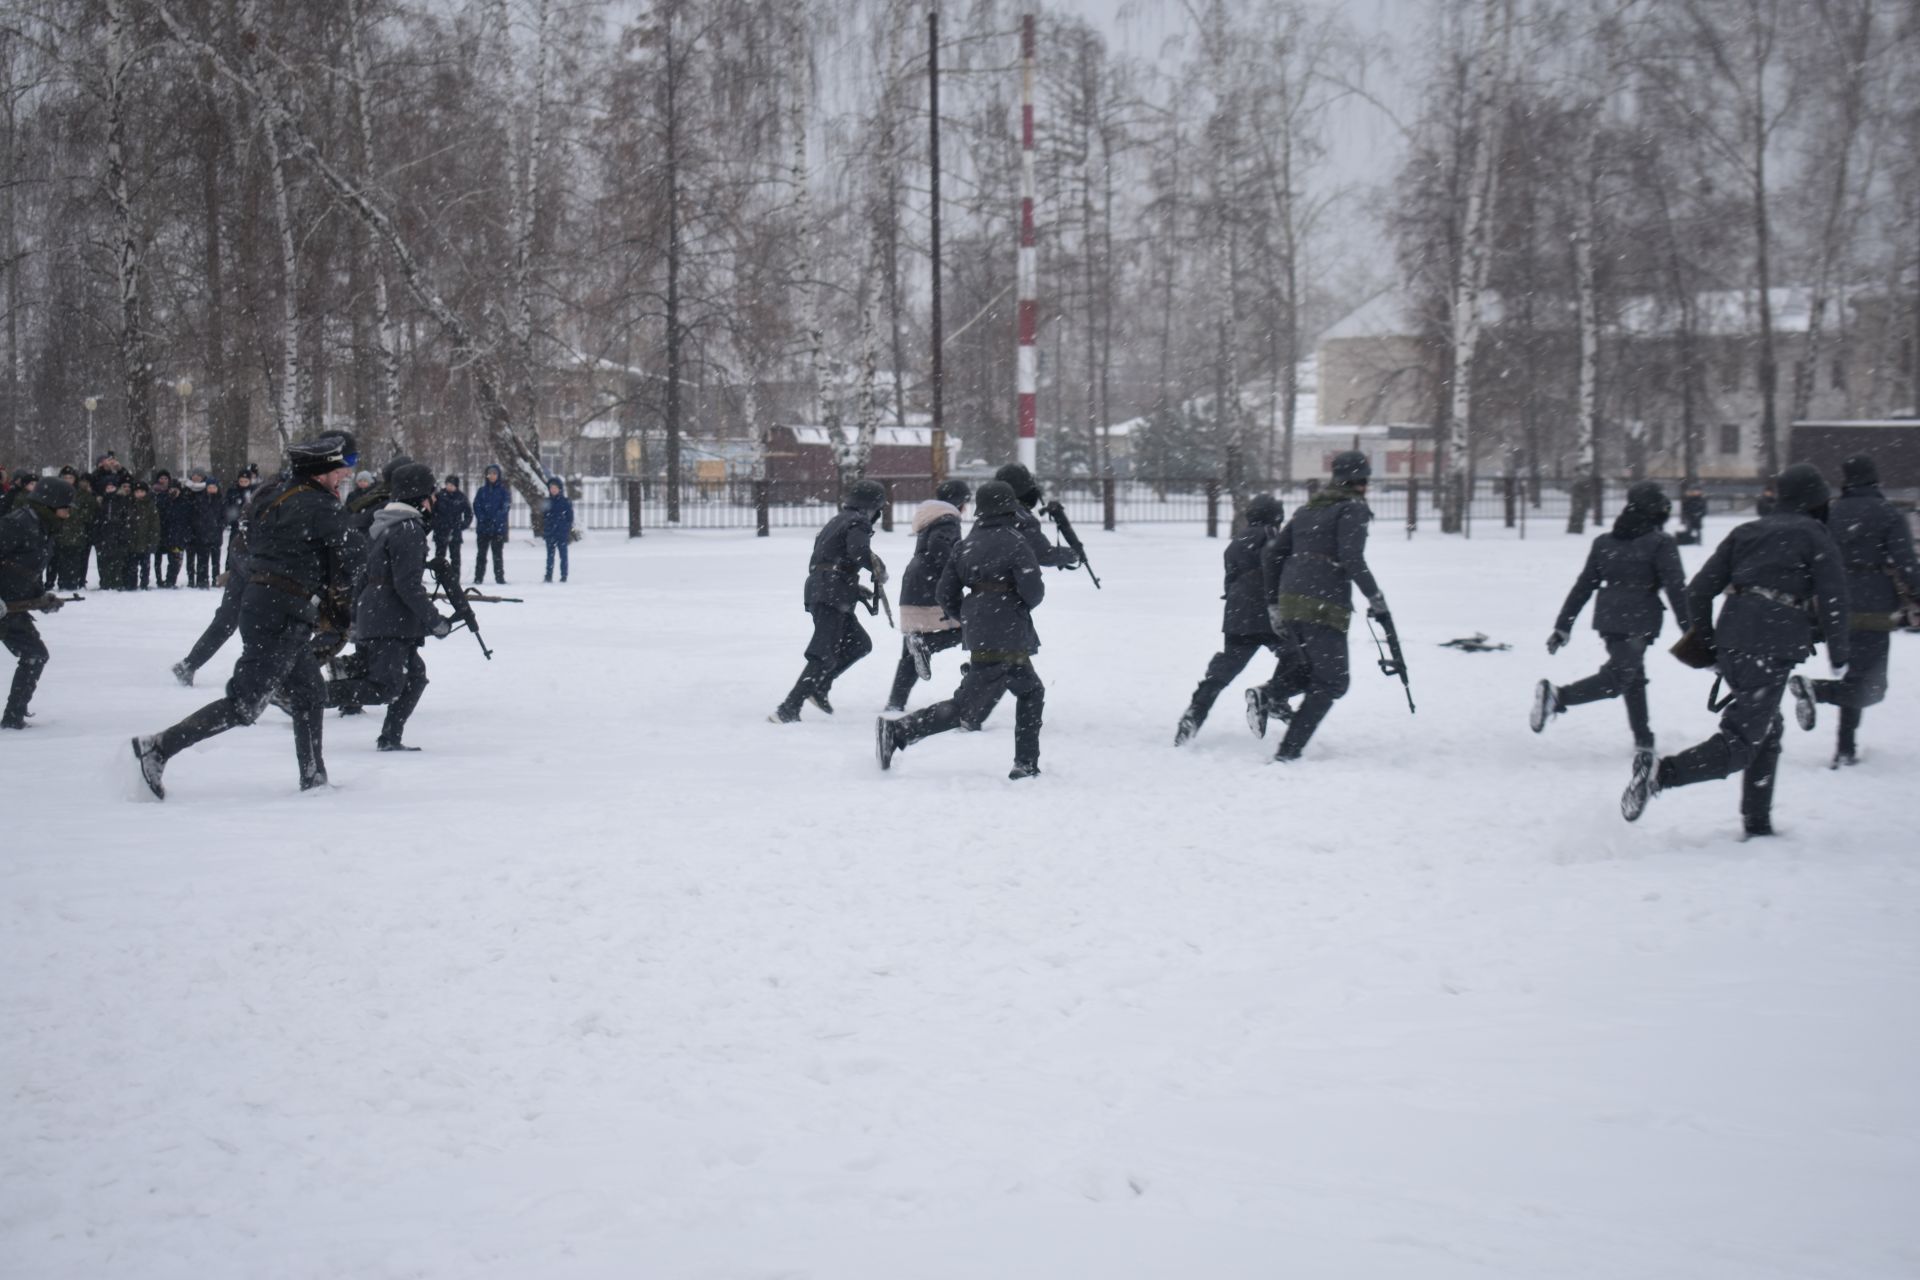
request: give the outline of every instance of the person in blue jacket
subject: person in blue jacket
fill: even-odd
[[[545,582],[552,582],[556,550],[558,554],[561,583],[568,580],[568,549],[573,527],[573,510],[571,502],[565,494],[562,480],[555,476],[548,479],[548,494],[542,524],[542,532],[546,547],[546,565]]]
[[[485,470],[484,483],[475,490],[471,503],[476,542],[475,585],[483,582],[489,550],[491,550],[493,571],[496,584],[504,584],[503,551],[507,538],[511,491],[504,481],[499,466],[490,464]]]

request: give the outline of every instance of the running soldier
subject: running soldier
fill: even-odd
[[[828,696],[835,679],[872,650],[871,640],[853,612],[866,596],[857,579],[862,569],[871,572],[876,589],[887,581],[886,566],[871,550],[872,526],[886,500],[886,490],[877,481],[862,479],[849,487],[841,512],[828,522],[814,541],[803,597],[804,606],[813,619],[813,633],[804,655],[808,661],[794,687],[768,719],[779,724],[798,721],[803,700],[829,715],[834,712]]]
[[[995,473],[995,480],[1009,485],[1016,497],[1016,528],[1027,541],[1041,566],[1072,570],[1080,565],[1079,556],[1071,547],[1053,545],[1046,535],[1038,517],[1032,514],[1043,498],[1043,492],[1026,467],[1017,463],[1002,465]]]
[[[1920,597],[1920,565],[1916,559],[1911,531],[1904,516],[1880,493],[1877,466],[1869,455],[1856,455],[1843,462],[1843,492],[1830,506],[1826,524],[1839,547],[1846,572],[1850,604],[1848,648],[1851,656],[1845,679],[1810,681],[1796,674],[1787,684],[1795,699],[1796,722],[1806,731],[1816,727],[1816,703],[1824,702],[1841,708],[1833,768],[1857,764],[1857,733],[1864,709],[1883,701],[1888,687],[1890,635],[1898,624],[1904,600],[1910,609]]]
[[[1174,746],[1185,745],[1203,724],[1219,694],[1263,647],[1272,650],[1279,660],[1274,677],[1279,680],[1290,655],[1272,625],[1264,589],[1262,555],[1284,522],[1284,507],[1274,495],[1263,494],[1251,499],[1246,510],[1247,530],[1229,542],[1223,554],[1224,574],[1223,648],[1211,660],[1177,726]],[[1249,689],[1249,708],[1257,701],[1264,702],[1264,689]]]
[[[903,712],[916,680],[932,680],[931,655],[961,644],[960,620],[947,615],[937,602],[936,591],[948,561],[962,537],[961,521],[972,492],[964,480],[946,480],[937,487],[934,498],[920,504],[913,517],[912,530],[916,537],[915,553],[902,574],[899,603],[902,650],[885,710]]]
[[[1688,615],[1697,636],[1714,646],[1717,668],[1730,693],[1717,734],[1679,754],[1657,759],[1653,750],[1636,751],[1632,777],[1621,798],[1621,813],[1628,822],[1638,820],[1650,798],[1668,789],[1743,773],[1741,808],[1746,836],[1772,836],[1771,811],[1783,723],[1779,710],[1793,667],[1813,654],[1817,617],[1835,674],[1844,674],[1849,658],[1847,581],[1839,550],[1823,522],[1830,491],[1817,469],[1798,463],[1778,476],[1774,512],[1738,526],[1727,536],[1688,586]],[[1724,590],[1728,597],[1715,624],[1712,603]]]
[[[1598,673],[1572,684],[1557,687],[1546,679],[1537,683],[1529,724],[1536,734],[1568,707],[1618,697],[1623,699],[1636,750],[1653,750],[1655,740],[1649,723],[1644,656],[1661,631],[1663,616],[1660,595],[1664,590],[1682,633],[1688,626],[1685,578],[1675,540],[1662,529],[1671,512],[1671,504],[1657,483],[1645,480],[1629,488],[1626,505],[1610,531],[1594,539],[1586,564],[1564,603],[1546,646],[1551,656],[1569,641],[1574,623],[1589,598],[1597,591],[1593,626],[1606,644],[1608,658]]]
[[[4,708],[0,713],[0,729],[26,730],[29,705],[50,655],[30,615],[30,611],[58,612],[63,602],[47,590],[57,529],[72,515],[74,485],[57,477],[16,492],[11,506],[0,522],[0,612],[0,643],[18,660]]]
[[[1350,684],[1347,633],[1352,614],[1352,587],[1357,586],[1368,603],[1368,615],[1390,625],[1388,606],[1366,563],[1365,549],[1371,513],[1365,499],[1372,469],[1365,453],[1348,450],[1334,457],[1331,480],[1300,510],[1266,549],[1266,564],[1271,567],[1271,620],[1277,633],[1292,646],[1296,662],[1264,693],[1263,707],[1290,722],[1274,758],[1278,763],[1296,761],[1333,703],[1347,692]],[[1297,709],[1290,709],[1288,700],[1297,693],[1305,695]],[[1252,727],[1263,732],[1265,719]]]
[[[983,484],[977,495],[977,522],[946,564],[936,595],[942,608],[963,622],[963,642],[970,653],[969,665],[953,697],[897,720],[881,716],[876,721],[876,757],[882,770],[890,769],[893,754],[926,737],[961,726],[976,731],[1006,692],[1016,697],[1015,756],[1009,779],[1019,780],[1039,775],[1039,740],[1044,708],[1044,687],[1030,659],[1041,645],[1030,616],[1046,594],[1039,561],[1019,526],[1015,493],[1004,481]]]
[[[427,636],[444,637],[450,633],[452,620],[436,612],[421,581],[427,564],[427,516],[435,505],[433,473],[424,464],[410,463],[395,470],[389,480],[390,502],[374,514],[367,558],[354,609],[351,636],[367,670],[364,679],[336,682],[329,690],[329,702],[358,705],[386,703],[387,711],[376,745],[383,752],[417,751],[403,742],[405,726],[429,682],[420,650]]]
[[[312,790],[328,783],[322,750],[325,687],[312,647],[313,630],[322,607],[344,611],[343,598],[350,588],[349,521],[336,495],[337,487],[351,475],[358,453],[352,436],[340,431],[290,448],[289,471],[255,497],[251,516],[245,591],[241,603],[239,627],[244,647],[224,696],[157,735],[132,738],[132,749],[144,781],[156,797],[164,800],[163,772],[168,762],[188,747],[232,728],[254,724],[277,687],[285,691],[294,721],[294,738],[301,790]]]

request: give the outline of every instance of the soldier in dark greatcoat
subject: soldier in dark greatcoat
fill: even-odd
[[[876,756],[882,769],[890,768],[893,754],[924,738],[959,726],[977,730],[1003,695],[1011,692],[1016,700],[1014,767],[1008,777],[1017,780],[1039,775],[1039,738],[1044,712],[1044,687],[1030,659],[1041,645],[1030,616],[1046,594],[1039,563],[1017,520],[1018,501],[1011,486],[999,480],[982,485],[976,497],[977,518],[974,527],[947,562],[936,596],[949,615],[961,617],[970,663],[953,697],[897,720],[879,716],[876,723]]]
[[[830,715],[833,709],[828,697],[833,682],[872,649],[871,640],[853,612],[865,597],[857,576],[863,570],[870,571],[877,586],[886,583],[886,566],[871,550],[872,526],[886,500],[886,489],[876,481],[863,479],[849,487],[842,510],[818,533],[813,546],[802,602],[813,619],[813,633],[805,652],[806,664],[797,682],[769,719],[780,724],[798,721],[803,701]]]
[[[1333,460],[1331,480],[1289,522],[1264,552],[1275,632],[1291,643],[1296,662],[1266,690],[1264,704],[1280,715],[1294,694],[1305,694],[1298,708],[1290,712],[1288,729],[1273,758],[1281,763],[1297,760],[1325,715],[1349,687],[1348,629],[1352,615],[1352,589],[1358,586],[1372,617],[1390,621],[1387,604],[1366,562],[1365,549],[1371,514],[1365,498],[1372,468],[1364,452],[1346,450]]]
[[[255,497],[250,520],[246,587],[241,604],[240,630],[244,647],[224,696],[156,735],[132,738],[132,748],[144,781],[156,797],[164,799],[163,772],[168,762],[188,747],[231,728],[254,724],[277,688],[285,690],[292,715],[301,790],[326,786],[327,778],[322,749],[325,686],[312,647],[314,627],[323,607],[345,615],[344,595],[351,589],[347,542],[350,528],[335,491],[352,473],[358,450],[351,435],[336,431],[289,449],[289,470]]]
[[[1823,521],[1830,493],[1817,469],[1798,463],[1778,476],[1774,513],[1738,526],[1728,535],[1688,585],[1688,614],[1695,632],[1713,645],[1718,671],[1730,694],[1717,734],[1679,754],[1656,759],[1652,751],[1636,752],[1632,777],[1622,796],[1621,811],[1628,822],[1638,820],[1651,797],[1668,789],[1743,773],[1741,813],[1747,836],[1772,835],[1771,812],[1782,728],[1779,710],[1793,668],[1813,653],[1818,622],[1835,674],[1843,674],[1849,661],[1848,590],[1840,553]],[[1728,597],[1715,623],[1712,602],[1724,591]]]
[[[1850,606],[1848,625],[1850,659],[1844,680],[1809,680],[1796,674],[1788,683],[1796,702],[1796,720],[1804,730],[1815,727],[1815,702],[1840,707],[1838,737],[1834,768],[1858,763],[1856,734],[1865,708],[1883,701],[1888,685],[1890,637],[1904,608],[1920,608],[1920,569],[1907,520],[1880,492],[1877,465],[1869,455],[1855,455],[1843,463],[1843,492],[1830,506],[1826,523],[1840,550],[1846,572]]]
[[[995,479],[1009,485],[1017,499],[1015,514],[1016,527],[1032,548],[1039,563],[1045,567],[1072,569],[1079,566],[1079,555],[1070,547],[1052,545],[1034,511],[1045,495],[1025,465],[1014,463],[1001,466],[995,473]]]
[[[1211,660],[1176,728],[1175,746],[1183,745],[1198,731],[1221,692],[1262,648],[1271,649],[1280,660],[1279,670],[1290,665],[1291,651],[1273,628],[1263,581],[1262,554],[1284,522],[1284,507],[1274,495],[1262,494],[1252,499],[1246,508],[1247,530],[1229,542],[1223,554],[1224,572],[1223,648]],[[1248,691],[1250,708],[1257,702],[1264,704],[1264,688],[1256,686]]]
[[[58,612],[62,601],[47,592],[55,535],[61,523],[71,515],[75,486],[57,477],[36,485],[32,490],[18,489],[6,515],[0,517],[0,624],[0,644],[18,660],[4,707],[0,712],[0,729],[25,730],[29,705],[50,654],[30,615],[30,611]]]
[[[1536,687],[1529,727],[1536,733],[1569,706],[1622,697],[1636,748],[1650,750],[1655,746],[1647,706],[1645,652],[1662,629],[1663,613],[1660,596],[1664,590],[1682,632],[1688,625],[1685,578],[1675,540],[1662,529],[1672,507],[1658,483],[1643,480],[1629,488],[1626,505],[1610,531],[1595,538],[1585,565],[1564,603],[1546,647],[1551,656],[1569,641],[1574,623],[1589,598],[1597,592],[1593,624],[1607,646],[1607,661],[1596,674],[1562,687],[1542,679]]]

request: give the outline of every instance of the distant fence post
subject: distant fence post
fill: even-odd
[[[894,480],[885,480],[881,482],[885,490],[885,503],[882,508],[881,519],[881,528],[883,532],[891,532],[894,528]]]
[[[1102,479],[1103,529],[1109,532],[1114,531],[1116,526],[1116,482],[1114,477],[1108,476]]]
[[[1417,478],[1410,476],[1407,483],[1406,528],[1406,536],[1410,539],[1416,531],[1418,526],[1419,482]]]
[[[770,481],[764,478],[753,480],[753,492],[757,537],[770,537],[770,515],[769,511]]]
[[[641,484],[638,479],[630,478],[625,482],[626,492],[628,533],[629,539],[642,537],[642,507]]]
[[[1517,519],[1517,492],[1516,477],[1509,473],[1503,477],[1504,517],[1505,527],[1511,529],[1516,527]]]
[[[1219,530],[1219,504],[1221,485],[1217,478],[1209,478],[1206,482],[1206,537],[1217,538]]]

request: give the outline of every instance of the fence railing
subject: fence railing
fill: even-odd
[[[626,477],[587,477],[567,482],[579,529],[621,531],[633,536],[664,529],[770,530],[774,528],[818,528],[840,509],[831,485],[805,480],[682,482],[672,494],[664,481]],[[1077,527],[1113,529],[1124,525],[1191,524],[1216,537],[1232,523],[1232,496],[1223,480],[1214,476],[1151,479],[1073,478],[1041,481]],[[1463,508],[1465,530],[1566,527],[1574,500],[1568,487],[1544,483],[1535,494],[1522,478],[1500,476],[1475,480]],[[1423,479],[1379,479],[1369,485],[1368,502],[1379,526],[1439,529],[1439,514],[1431,485]],[[914,508],[932,491],[930,476],[876,477],[893,495],[882,521],[885,528],[910,522]],[[1291,511],[1318,492],[1320,482],[1277,483],[1248,482],[1247,493],[1273,493]],[[1725,512],[1750,508],[1754,493],[1722,487],[1707,494],[1712,510]],[[1628,480],[1604,482],[1598,508],[1609,521],[1623,503]],[[509,525],[522,531],[530,527],[529,509],[515,497]],[[1663,481],[1677,501],[1679,483]]]

